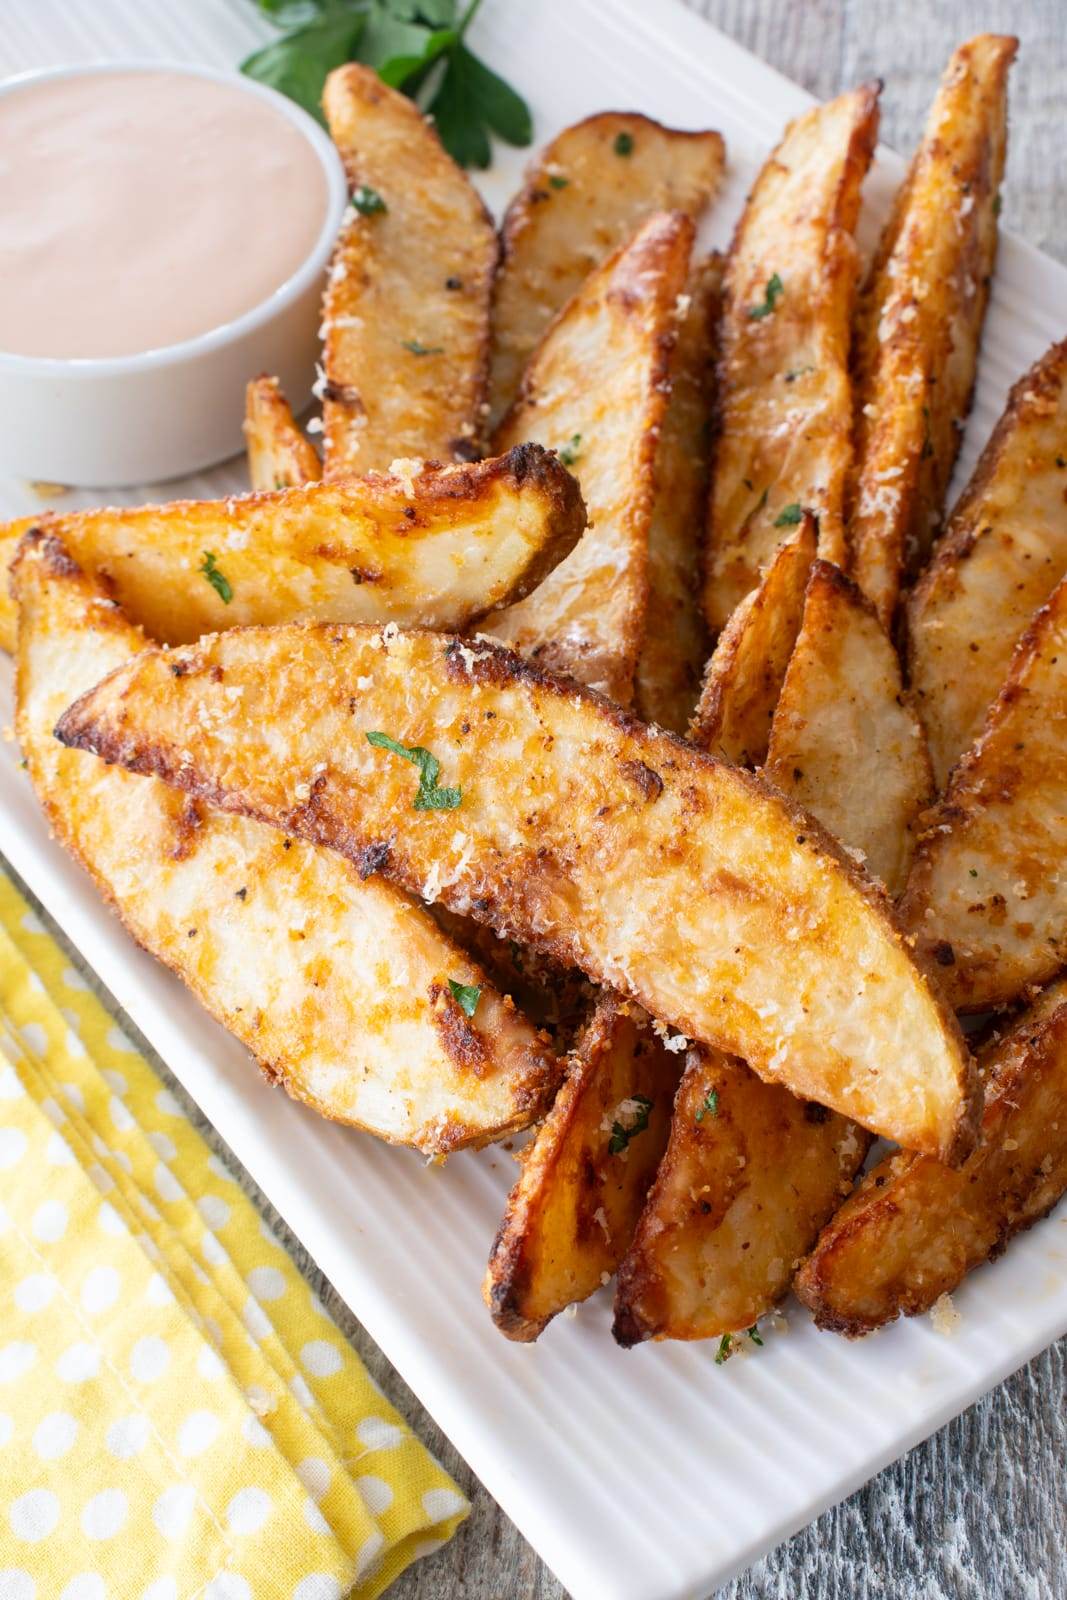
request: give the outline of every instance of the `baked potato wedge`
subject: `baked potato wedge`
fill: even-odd
[[[761,1081],[740,1061],[713,1051],[692,1049],[676,1099],[668,1145],[629,1249],[618,1271],[613,1336],[625,1348],[649,1339],[695,1340],[748,1330],[787,1292],[796,1266],[851,1186],[870,1144],[869,1136],[847,1119],[796,1098],[782,1086]]]
[[[646,727],[616,706],[485,639],[307,623],[216,633],[187,648],[149,651],[113,673],[66,712],[56,732],[66,744],[166,780],[194,796],[344,852],[366,876],[378,872],[427,901],[437,900],[612,987],[685,1035],[742,1056],[760,1073],[912,1147],[958,1160],[972,1143],[975,1087],[972,1063],[951,1013],[917,964],[882,895],[809,817],[747,773],[714,761],[682,740]]]
[[[757,586],[738,605],[721,634],[707,667],[701,695],[687,737],[710,753],[741,766],[756,767],[765,762],[772,721],[803,617],[806,587],[817,544],[817,528],[811,513],[805,513],[798,527],[772,556]]]
[[[18,601],[17,734],[32,782],[57,837],[88,872],[136,940],[182,978],[204,1006],[248,1047],[266,1075],[322,1115],[433,1155],[503,1137],[542,1115],[560,1075],[555,1057],[531,1025],[494,989],[481,968],[441,933],[426,912],[383,882],[366,881],[340,856],[244,818],[219,813],[154,779],[137,777],[64,747],[53,736],[54,723],[72,697],[144,649],[144,637],[110,600],[107,586],[82,574],[55,537],[32,533],[22,547],[13,574]],[[451,986],[463,988],[466,1008]]]
[[[635,674],[635,706],[642,719],[681,734],[685,732],[695,706],[709,646],[699,593],[703,519],[708,487],[709,442],[713,397],[713,353],[720,300],[723,259],[716,253],[694,263],[680,306],[678,338],[671,364],[671,392],[663,421],[655,467],[655,493],[648,535],[648,592],[645,629]]]
[[[877,132],[879,85],[870,82],[793,121],[759,175],[736,230],[727,261],[718,376],[718,430],[707,533],[705,608],[710,629],[717,635],[739,602],[748,594],[802,508],[813,511],[819,522],[819,554],[842,565],[845,559],[844,494],[851,459],[852,397],[848,368],[850,324],[859,265],[853,233]]]
[[[971,397],[997,242],[997,198],[1004,168],[1007,132],[1007,76],[1019,42],[1013,38],[983,33],[958,48],[947,65],[921,141],[884,232],[860,298],[854,344],[857,437],[854,476],[849,495],[853,574],[889,630],[894,618],[902,575],[915,570],[929,550],[939,523]]]
[[[811,571],[804,606],[803,620],[773,717],[765,776],[819,819],[847,848],[862,852],[867,869],[895,896],[903,887],[914,843],[913,822],[933,798],[933,781],[923,728],[904,691],[898,657],[874,610],[857,586],[833,565],[817,559]]]
[[[508,207],[502,226],[502,253],[493,291],[490,418],[493,428],[517,398],[525,365],[557,312],[576,293],[589,273],[631,238],[641,223],[656,211],[683,211],[696,220],[720,188],[726,159],[722,137],[714,131],[676,131],[638,113],[606,112],[585,119],[560,133],[527,169],[524,185]]]
[[[665,1148],[680,1071],[680,1056],[667,1050],[639,1009],[605,996],[598,1005],[570,1059],[567,1076],[547,1117],[522,1155],[521,1175],[511,1193],[489,1260],[482,1291],[497,1327],[509,1338],[525,1343],[536,1339],[554,1315],[598,1290],[613,1274],[630,1241],[648,1189]]]
[[[324,297],[324,460],[326,477],[388,469],[394,458],[471,461],[479,456],[484,435],[489,346],[489,304],[498,248],[494,225],[471,181],[444,149],[432,125],[407,96],[385,85],[373,69],[352,62],[329,73],[322,104],[352,189],[352,205],[338,242]]]
[[[264,375],[247,384],[244,428],[251,488],[255,492],[285,489],[316,481],[321,477],[321,464],[317,453],[298,425],[276,378]]]
[[[1002,1253],[1012,1236],[1047,1214],[1067,1188],[1067,985],[1061,981],[983,1053],[985,1103],[978,1144],[964,1165],[954,1171],[929,1158],[898,1152],[875,1167],[830,1222],[797,1277],[796,1290],[821,1327],[856,1337],[901,1316],[929,1311],[941,1296],[955,1290],[969,1271]]]
[[[981,733],[983,722],[1007,675],[1015,645],[1029,621],[1067,570],[1067,339],[1051,348],[1013,387],[1005,409],[951,518],[930,564],[908,598],[906,614],[910,681],[927,730],[937,787],[943,788],[953,764]]]
[[[529,439],[555,448],[579,481],[590,519],[587,535],[530,596],[493,617],[488,633],[553,670],[565,671],[621,702],[629,702],[643,630],[647,591],[647,553],[659,437],[667,402],[671,355],[677,330],[676,306],[686,281],[694,225],[683,213],[654,214],[633,238],[590,276],[549,329],[526,369],[520,397],[497,431],[493,448],[504,452]]]
[[[955,768],[942,800],[925,818],[900,911],[924,959],[938,963],[943,991],[956,1009],[976,1011],[1009,1003],[1056,975],[1067,962],[1067,898],[1063,884],[1067,834],[1067,581],[1065,577],[1021,637],[1006,682],[989,714],[981,737]]]
[[[496,459],[459,467],[415,467],[411,475],[381,476],[217,501],[183,502],[132,509],[110,508],[47,518],[47,524],[81,565],[105,575],[124,610],[158,640],[179,644],[216,629],[303,616],[355,621],[462,626],[535,587],[555,563],[573,549],[586,521],[575,481],[549,453],[533,445]],[[0,645],[10,649],[14,641],[14,603],[0,593]]]

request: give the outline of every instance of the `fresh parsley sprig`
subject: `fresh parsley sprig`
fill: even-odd
[[[390,751],[415,765],[419,771],[419,785],[412,803],[415,810],[452,810],[460,806],[462,799],[462,791],[460,787],[445,788],[438,785],[441,764],[425,747],[407,747],[383,732],[367,731],[366,738],[372,746]]]
[[[354,59],[372,67],[386,83],[404,92],[432,116],[446,150],[463,166],[485,168],[491,163],[490,132],[518,147],[532,142],[532,116],[524,99],[468,49],[464,36],[482,0],[470,0],[462,10],[458,0],[252,0],[283,34],[242,61],[241,71],[285,94],[322,122],[321,97],[326,78],[332,70]]]
[[[465,985],[454,979],[449,979],[448,984],[451,994],[467,1017],[473,1018],[481,996],[481,987],[476,985]]]
[[[215,590],[224,604],[230,604],[233,598],[233,591],[232,586],[217,565],[215,554],[209,551],[204,551],[202,563],[198,570]]]

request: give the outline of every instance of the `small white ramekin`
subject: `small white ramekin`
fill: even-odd
[[[245,384],[262,371],[277,376],[296,412],[309,402],[314,373],[323,279],[347,202],[347,185],[341,161],[327,135],[307,113],[279,93],[237,73],[157,61],[119,62],[23,74],[0,85],[0,95],[16,90],[32,80],[65,78],[100,72],[157,70],[180,72],[222,82],[269,101],[304,134],[321,161],[327,183],[327,207],[319,236],[305,261],[269,298],[233,321],[172,346],[116,358],[40,358],[0,352],[0,471],[25,478],[75,486],[102,487],[149,483],[195,472],[241,450]]]

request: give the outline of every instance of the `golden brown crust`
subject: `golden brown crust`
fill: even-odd
[[[644,635],[635,673],[634,705],[643,720],[683,734],[693,713],[709,646],[700,595],[703,514],[707,496],[716,332],[721,305],[723,257],[717,252],[693,264],[679,311],[679,333],[671,364],[671,393],[663,421],[655,467],[655,493],[648,537],[648,595]]]
[[[108,577],[121,604],[154,638],[173,643],[188,641],[207,631],[248,623],[307,617],[420,625],[443,621],[460,627],[538,586],[549,570],[574,547],[586,523],[576,483],[551,454],[535,445],[521,445],[499,458],[447,468],[431,462],[408,475],[381,475],[214,501],[179,501],[163,506],[113,508],[49,517],[47,524],[86,568]],[[0,646],[12,647],[15,611],[9,596],[0,592]]]
[[[1006,81],[1019,41],[985,33],[962,45],[949,61],[924,132],[860,297],[854,347],[857,434],[854,476],[849,495],[854,576],[875,605],[887,630],[892,624],[903,572],[915,570],[932,542],[958,450],[961,427],[970,407],[980,337],[996,251],[996,199],[1003,173],[1007,134]]]
[[[941,802],[921,820],[922,831],[900,911],[924,956],[942,966],[942,986],[957,1009],[980,1010],[1009,1003],[1056,975],[1067,961],[1067,903],[1061,882],[1067,834],[1067,581],[1062,580],[1019,641],[1005,685],[989,713],[982,736],[957,765]]]
[[[31,780],[57,838],[84,868],[136,941],[179,976],[207,1009],[252,1051],[266,1075],[322,1115],[434,1155],[504,1137],[543,1115],[559,1075],[554,1057],[537,1033],[494,988],[482,969],[437,929],[426,913],[383,883],[363,884],[342,858],[240,818],[223,816],[154,780],[130,776],[58,745],[51,728],[71,697],[144,647],[144,640],[98,582],[85,578],[57,538],[35,533],[22,544],[14,575],[20,606],[16,728]],[[481,990],[473,1019],[459,1010],[447,980]]]
[[[1000,1254],[1014,1234],[1036,1222],[1054,1206],[1067,1187],[1067,992],[1060,983],[985,1053],[986,1093],[979,1143],[963,1166],[953,1171],[928,1158],[898,1152],[872,1170],[826,1228],[795,1281],[797,1294],[814,1312],[817,1326],[855,1337],[904,1315],[919,1315],[956,1288],[969,1271]]]
[[[898,657],[874,610],[855,583],[833,565],[817,559],[809,577],[802,622],[775,711],[765,776],[817,817],[848,849],[860,852],[869,871],[895,896],[902,889],[915,840],[911,825],[933,798],[933,781],[923,728],[903,687]]]
[[[736,606],[752,588],[791,524],[779,520],[794,506],[812,510],[820,524],[819,554],[842,565],[845,558],[844,489],[851,456],[852,398],[848,370],[849,327],[857,274],[857,256],[853,237],[862,186],[877,134],[879,85],[870,82],[793,121],[759,175],[737,227],[727,263],[717,390],[718,434],[708,518],[704,605],[710,628],[717,635]]]
[[[321,464],[316,452],[295,421],[291,408],[275,377],[262,375],[247,384],[244,429],[248,459],[250,484],[253,491],[278,490],[316,481],[321,477]]]
[[[527,1343],[537,1338],[549,1321],[568,1305],[586,1299],[606,1282],[626,1249],[665,1145],[681,1061],[662,1046],[637,1008],[602,998],[576,1047],[567,1076],[548,1115],[523,1155],[521,1174],[511,1193],[488,1263],[482,1292],[497,1327],[509,1338]]]
[[[509,645],[626,703],[630,700],[647,599],[647,552],[659,438],[669,390],[671,356],[677,331],[676,306],[686,280],[694,226],[683,213],[653,215],[629,242],[593,273],[552,324],[528,364],[518,400],[499,427],[493,445],[500,450],[530,437],[564,452],[581,487],[590,520],[586,536],[532,596],[494,617],[489,632]]]
[[[869,1147],[870,1136],[842,1117],[796,1099],[785,1088],[758,1080],[741,1062],[715,1052],[691,1051],[676,1101],[669,1142],[617,1281],[614,1333],[617,1342],[628,1348],[647,1339],[704,1339],[749,1329],[787,1292],[795,1267],[851,1185]]]
[[[720,187],[724,165],[724,145],[719,133],[673,130],[637,113],[603,111],[566,129],[530,164],[523,187],[509,205],[501,229],[502,252],[493,294],[493,339],[490,388],[490,422],[494,428],[517,397],[524,368],[552,319],[579,289],[587,276],[625,243],[654,211],[683,211],[696,220]],[[630,143],[626,155],[615,151],[619,138]]]
[[[793,534],[776,550],[757,586],[737,607],[723,630],[709,663],[701,694],[687,737],[701,748],[741,766],[756,767],[765,762],[772,721],[802,621],[807,583],[817,544],[816,520],[807,512]]]
[[[485,640],[307,624],[226,632],[179,651],[145,653],[76,702],[56,730],[64,742],[164,779],[209,802],[330,846],[424,897],[435,898],[618,989],[690,1037],[744,1056],[757,1071],[909,1145],[959,1160],[972,1138],[975,1088],[969,1055],[940,995],[920,971],[882,896],[816,822],[749,775],[716,762],[671,735],[650,730],[613,704]],[[455,817],[414,808],[418,780],[409,763],[367,741],[367,731],[383,731],[409,748],[427,748],[440,763],[440,784],[461,791]],[[654,799],[634,782],[632,763],[648,768],[663,784]]]
[[[987,713],[1006,678],[1015,644],[1035,611],[1046,602],[1067,565],[1067,340],[1055,345],[1013,386],[1006,406],[951,517],[929,565],[909,597],[906,612],[910,678],[928,733],[938,787],[944,787],[952,765],[979,735]]]
[[[386,86],[372,69],[351,62],[329,74],[322,99],[326,117],[355,195],[369,189],[382,205],[364,215],[354,206],[338,242],[324,300],[324,455],[327,477],[387,469],[394,459],[473,460],[482,452],[489,349],[489,303],[498,245],[492,221],[471,182],[444,149],[432,125],[407,96]]]

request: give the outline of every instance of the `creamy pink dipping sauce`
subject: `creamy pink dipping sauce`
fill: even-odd
[[[0,95],[0,351],[28,356],[74,358],[125,356],[181,343],[232,321],[270,298],[303,263],[315,246],[328,210],[327,182],[319,156],[298,127],[268,101],[240,87],[171,70],[116,70],[28,83]]]

